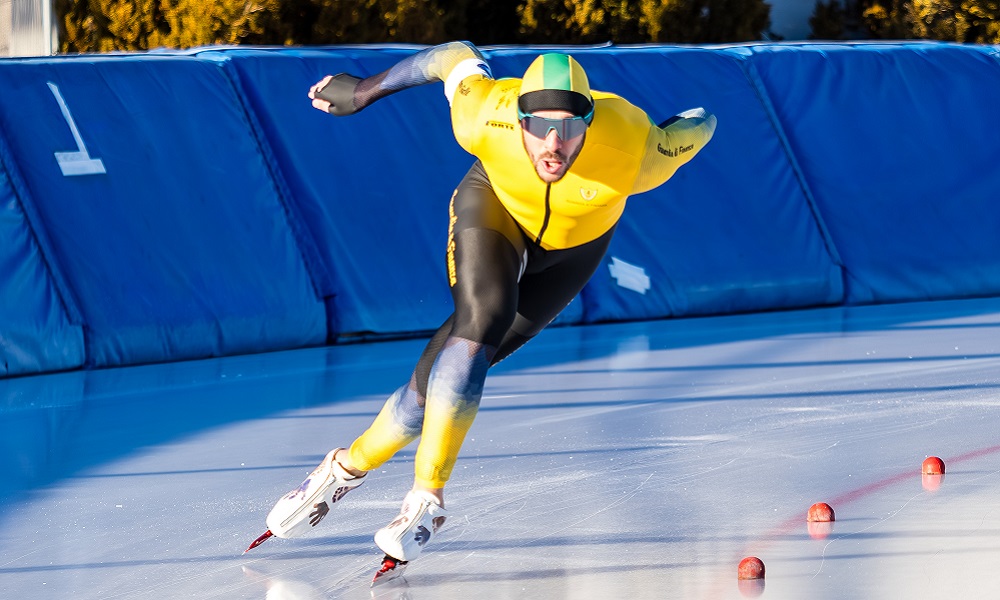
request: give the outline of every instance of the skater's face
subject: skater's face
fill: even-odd
[[[559,110],[540,110],[533,113],[522,121],[522,132],[524,147],[540,179],[549,184],[561,179],[573,163],[582,148],[586,135],[586,126],[580,127],[575,126],[579,118],[567,111]],[[537,123],[546,123],[546,121],[555,121],[557,126],[547,127],[536,127]],[[528,119],[537,119],[536,123],[530,123]],[[567,136],[565,139],[559,135]],[[563,120],[567,121],[564,125]]]

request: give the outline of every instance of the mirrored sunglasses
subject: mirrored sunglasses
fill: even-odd
[[[519,117],[523,129],[533,136],[542,139],[546,138],[550,131],[555,130],[558,137],[563,141],[582,135],[586,130],[593,117],[593,111],[584,116],[577,116],[559,119],[552,119],[519,112]]]

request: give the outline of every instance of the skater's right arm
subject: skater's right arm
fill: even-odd
[[[344,73],[325,77],[310,88],[309,95],[315,108],[339,116],[354,114],[379,99],[404,89],[437,81],[445,82],[445,94],[450,104],[460,82],[471,76],[493,79],[484,57],[477,48],[468,42],[450,42],[428,48],[404,59],[386,71],[363,79]]]
[[[678,114],[651,128],[646,140],[646,148],[638,176],[633,185],[632,193],[636,194],[653,189],[668,180],[680,167],[688,162],[707,145],[714,135],[717,124],[717,117],[702,108],[695,108]]]

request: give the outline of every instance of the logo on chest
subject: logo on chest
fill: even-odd
[[[602,201],[599,200],[599,189],[595,188],[579,187],[579,197],[571,192],[566,195],[566,203],[577,205],[586,206],[590,208],[597,208],[607,206],[606,198]]]

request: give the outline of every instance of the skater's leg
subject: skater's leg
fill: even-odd
[[[432,368],[428,379],[426,405],[421,439],[415,459],[415,488],[428,491],[442,499],[442,491],[449,478],[462,443],[477,413],[488,369],[498,346],[516,316],[517,280],[520,268],[520,258],[506,238],[494,231],[483,229],[468,229],[455,234],[455,261],[458,278],[452,290],[456,308],[454,326]]]
[[[415,489],[424,489],[443,501],[443,488],[449,478],[460,448],[478,410],[488,368],[509,355],[536,335],[556,317],[582,289],[599,265],[613,234],[613,230],[594,241],[572,249],[540,253],[536,261],[520,278],[521,258],[508,238],[491,229],[464,229],[454,234],[454,264],[457,270],[457,282],[452,288],[456,309],[453,326],[433,366],[428,382],[422,437],[417,453]],[[491,269],[479,268],[486,263]]]
[[[459,187],[452,199],[448,254],[449,277],[455,308],[451,329],[427,374],[425,408],[420,442],[416,453],[414,486],[404,499],[399,516],[375,534],[375,540],[393,565],[416,558],[445,520],[443,492],[465,437],[477,413],[487,372],[497,347],[513,322],[517,309],[517,282],[523,266],[524,236],[489,187],[481,168],[476,166]]]
[[[523,233],[497,198],[481,166],[477,163],[457,188],[450,205],[450,220],[447,265],[455,311],[451,330],[427,377],[426,403],[422,435],[415,459],[415,489],[428,491],[443,501],[443,488],[449,477],[464,439],[477,413],[487,372],[497,348],[509,329],[517,313],[518,280],[524,267],[526,243]]]
[[[371,426],[351,444],[349,451],[340,453],[337,459],[346,470],[367,471],[381,466],[400,450],[419,436],[423,425],[427,380],[432,365],[450,332],[454,320],[450,317],[437,331],[426,346],[409,382],[394,392],[387,400]]]
[[[406,561],[417,558],[445,520],[444,490],[466,435],[477,413],[487,372],[496,347],[513,320],[516,311],[517,277],[519,270],[518,256],[506,239],[494,231],[482,229],[468,229],[455,234],[455,261],[459,280],[452,288],[456,308],[453,328],[430,371],[421,439],[416,452],[414,486],[404,499],[399,515],[375,535],[376,544],[392,559]],[[488,265],[486,269],[472,268],[473,264]]]
[[[419,436],[423,418],[423,407],[419,401],[412,378],[410,382],[396,390],[386,401],[375,419],[366,431],[352,443],[346,457],[338,457],[338,461],[346,468],[367,471],[377,468],[386,462],[400,450]]]

